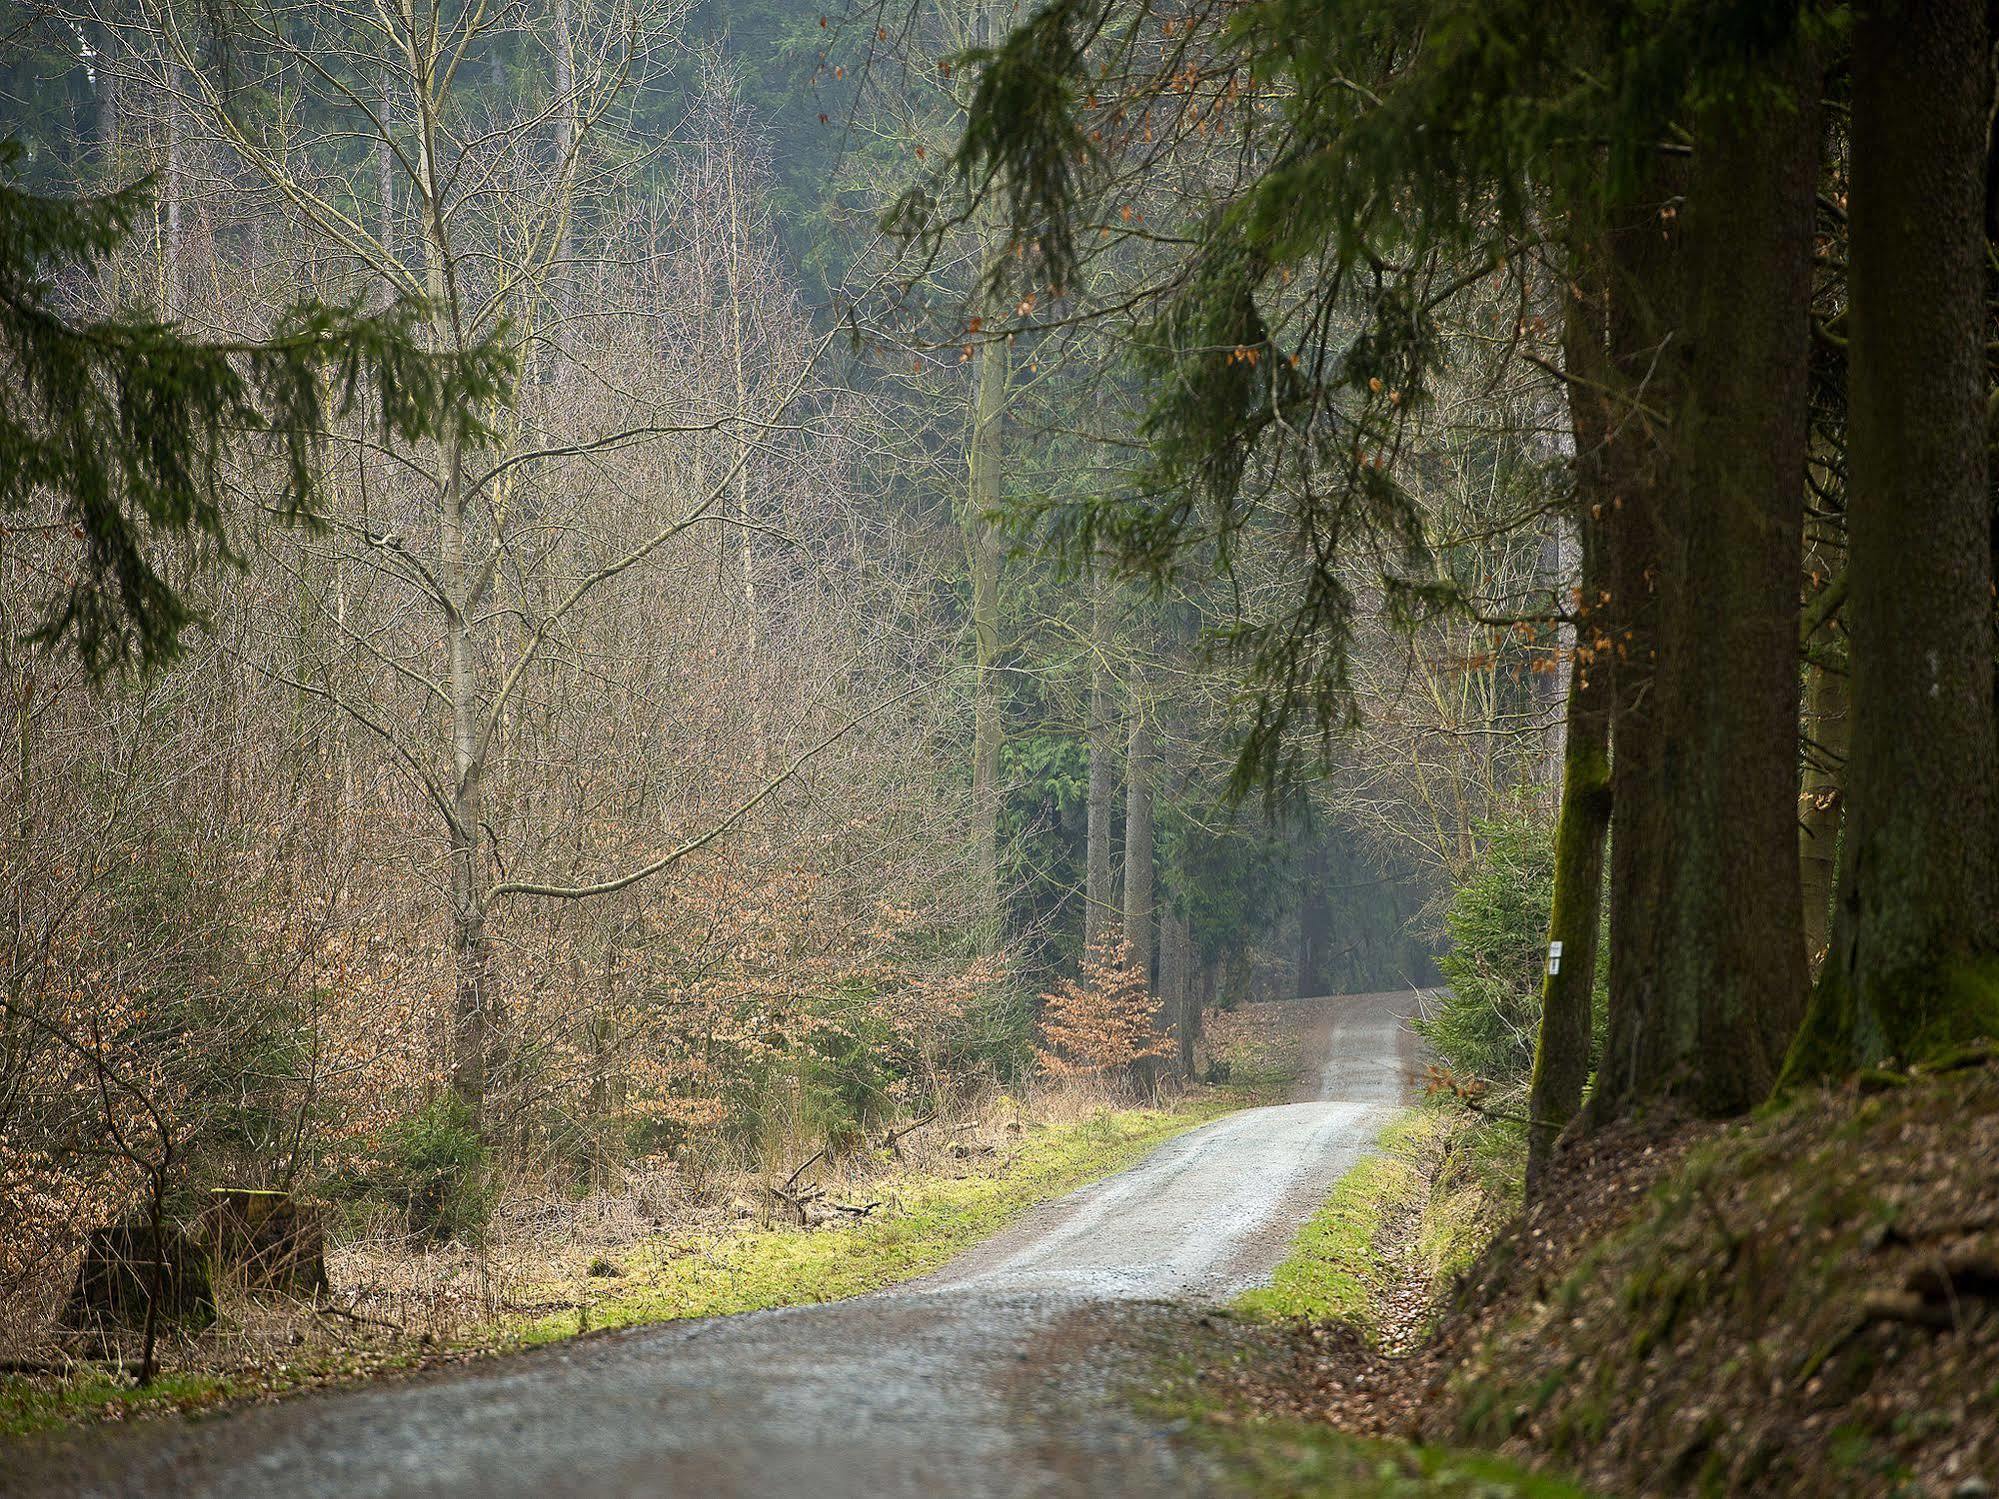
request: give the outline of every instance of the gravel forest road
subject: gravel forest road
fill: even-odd
[[[1365,1154],[1407,1095],[1414,1052],[1405,1022],[1417,997],[1406,992],[1325,999],[1317,1100],[1242,1111],[1172,1140],[1134,1168],[1050,1204],[931,1277],[853,1300],[592,1337],[407,1383],[299,1400],[204,1421],[87,1434],[43,1453],[30,1470],[0,1476],[0,1490],[38,1494],[199,1495],[315,1499],[319,1496],[856,1496],[1150,1495],[1209,1492],[1214,1475],[1111,1397],[1098,1333],[1106,1306],[1161,1300],[1218,1301],[1266,1278],[1331,1184]]]

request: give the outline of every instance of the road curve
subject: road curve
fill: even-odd
[[[1268,1278],[1301,1222],[1320,1204],[1332,1184],[1372,1148],[1379,1131],[1408,1095],[1412,1039],[1406,1023],[1414,998],[1407,993],[1354,996],[1318,1002],[1331,1007],[1310,1102],[1246,1110],[1172,1140],[1136,1166],[1049,1205],[925,1281],[891,1292],[1057,1292],[1094,1299],[1224,1298]]]
[[[1047,1206],[936,1274],[891,1290],[838,1303],[655,1327],[581,1340],[416,1381],[294,1401],[192,1424],[160,1424],[70,1438],[0,1476],[2,1493],[244,1496],[534,1496],[900,1496],[1144,1495],[1206,1492],[1211,1475],[1103,1394],[1102,1373],[1072,1329],[1080,1312],[1135,1300],[1224,1298],[1265,1278],[1332,1182],[1364,1154],[1406,1096],[1413,1053],[1405,1023],[1416,997],[1407,992],[1323,1000],[1329,1016],[1317,1100],[1239,1112],[1175,1139],[1129,1170]]]

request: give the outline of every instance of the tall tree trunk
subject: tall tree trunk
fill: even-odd
[[[1236,946],[1226,957],[1220,980],[1219,1002],[1234,1008],[1249,1002],[1253,971],[1249,949],[1245,946]]]
[[[466,554],[466,519],[460,474],[459,439],[454,432],[441,459],[444,469],[440,585],[449,592],[444,621],[447,641],[447,691],[450,699],[452,764],[449,817],[449,881],[452,912],[452,951],[455,975],[450,1083],[455,1097],[477,1118],[483,1114],[487,1090],[492,1026],[489,1010],[490,955],[487,928],[487,903],[479,845],[482,830],[481,787],[485,759],[480,746],[480,703],[471,626],[473,599]]]
[[[1604,483],[1613,500],[1602,520],[1608,578],[1612,715],[1614,835],[1610,846],[1609,1012],[1606,1047],[1587,1112],[1593,1126],[1617,1117],[1642,1089],[1640,1050],[1652,1005],[1654,937],[1662,875],[1670,850],[1661,787],[1656,691],[1668,460],[1665,417],[1678,402],[1679,362],[1666,356],[1682,320],[1680,220],[1669,211],[1684,188],[1684,170],[1675,162],[1662,162],[1630,202],[1613,205],[1606,240],[1611,423],[1604,451]]]
[[[1804,746],[1798,812],[1802,919],[1808,970],[1817,971],[1830,949],[1831,915],[1842,814],[1842,783],[1848,751],[1850,721],[1847,674],[1809,659],[1804,665]],[[1808,539],[1806,551],[1807,571],[1825,581],[1831,569],[1823,547]],[[1806,645],[1823,649],[1831,632],[1821,629]]]
[[[449,1083],[453,1095],[483,1127],[494,1027],[491,1011],[488,903],[480,845],[484,822],[482,784],[490,747],[485,737],[477,631],[490,568],[471,557],[469,530],[471,508],[463,473],[467,427],[461,417],[447,423],[436,444],[434,481],[439,523],[436,588],[445,652],[445,692],[449,713],[451,775],[445,790],[452,959],[454,975]],[[436,153],[437,120],[430,60],[413,32],[404,39],[413,80],[418,150],[419,201],[433,344],[440,352],[461,350]]]
[[[1654,964],[1656,1004],[1639,1054],[1638,1091],[1671,1093],[1706,1115],[1740,1113],[1767,1097],[1803,1013],[1806,995],[1796,824],[1800,543],[1806,482],[1811,273],[1818,160],[1818,71],[1801,48],[1773,71],[1785,101],[1719,103],[1700,120],[1694,181],[1687,206],[1690,274],[1688,390],[1673,437],[1680,491],[1666,574],[1670,593],[1661,663],[1662,782],[1672,836]]]
[[[611,1122],[622,1112],[622,1060],[619,1047],[618,991],[623,955],[624,919],[621,902],[614,897],[598,915],[602,938],[601,972],[597,1004],[591,1012],[587,1029],[587,1043],[590,1059],[589,1108],[596,1181],[600,1189],[611,1187],[619,1170],[622,1143],[614,1138]],[[580,998],[583,991],[580,939],[577,944],[578,977],[575,987]]]
[[[999,764],[1003,732],[1001,681],[999,672],[1001,539],[991,518],[1001,501],[1002,426],[1007,400],[1009,354],[1004,341],[990,339],[976,347],[972,418],[968,449],[968,489],[961,527],[971,586],[971,615],[975,652],[974,711],[972,762],[973,820],[972,861],[983,942],[996,949],[1004,933],[998,859],[1000,796]]]
[[[393,75],[391,67],[385,63],[382,70],[379,102],[380,130],[374,145],[378,197],[379,225],[378,234],[389,301],[393,301],[396,292],[395,282],[386,275],[386,268],[396,261],[396,164],[391,133],[393,128]]]
[[[576,99],[575,52],[570,0],[557,0],[554,22],[554,84],[556,96],[554,127],[554,156],[563,185],[558,239],[550,269],[552,282],[549,299],[555,329],[549,341],[548,380],[559,381],[564,374],[569,343],[570,290],[574,280],[573,200],[566,184],[573,180],[573,160],[579,143],[580,121]],[[496,67],[500,63],[497,47],[493,55]]]
[[[1160,917],[1160,1004],[1158,1012],[1161,1023],[1174,1029],[1179,1043],[1178,1048],[1183,1074],[1188,1071],[1193,1048],[1192,1039],[1184,1033],[1184,996],[1190,983],[1190,959],[1187,926],[1184,918],[1169,906],[1162,909]]]
[[[1717,104],[1698,121],[1696,168],[1685,211],[1689,284],[1685,389],[1671,443],[1674,455],[1656,679],[1658,778],[1646,790],[1660,801],[1663,864],[1642,989],[1619,1002],[1638,1001],[1605,1061],[1599,1088],[1615,1104],[1668,1095],[1707,1115],[1741,1112],[1766,1097],[1803,1010],[1805,983],[1795,820],[1798,588],[1805,465],[1813,201],[1817,175],[1816,72],[1798,55],[1773,71],[1788,101]],[[1621,784],[1616,793],[1620,820],[1627,804]]]
[[[742,263],[746,231],[737,181],[735,151],[728,151],[725,164],[729,217],[728,274],[735,409],[734,436],[734,516],[738,531],[741,593],[749,661],[755,673],[760,634],[753,534],[750,525],[747,344]],[[760,692],[751,707],[760,761],[765,755]]]
[[[1123,915],[1125,939],[1131,948],[1135,964],[1152,980],[1155,958],[1153,841],[1154,805],[1151,728],[1146,705],[1136,691],[1128,704],[1129,732],[1126,762],[1126,813],[1125,817]]]
[[[1791,1077],[1835,1076],[1881,1059],[1910,1059],[1970,1036],[1999,1033],[1999,967],[1995,967],[1995,756],[1990,495],[1987,488],[1982,241],[1988,93],[1986,8],[1982,0],[1882,0],[1866,9],[1853,41],[1847,630],[1851,665],[1852,722],[1844,843],[1832,951],[1822,972],[1809,1023],[1790,1060]]]
[[[112,0],[104,0],[93,34],[96,56],[92,70],[95,115],[94,128],[98,167],[108,174],[115,170],[118,156],[120,123],[119,76],[123,36],[118,23],[118,5]]]
[[[1111,937],[1118,922],[1112,886],[1111,825],[1113,820],[1116,777],[1115,719],[1113,709],[1114,685],[1108,659],[1108,633],[1105,600],[1106,580],[1098,573],[1093,582],[1091,625],[1091,678],[1087,723],[1088,773],[1086,800],[1086,850],[1083,934],[1086,948]]]
[[[1557,1138],[1579,1109],[1589,1073],[1605,842],[1612,810],[1609,751],[1611,694],[1610,639],[1592,617],[1605,582],[1600,518],[1613,501],[1604,483],[1611,415],[1604,396],[1602,267],[1578,266],[1565,309],[1565,361],[1578,382],[1569,387],[1575,450],[1576,500],[1574,518],[1580,560],[1563,751],[1549,950],[1529,1099],[1530,1131],[1525,1187],[1530,1198],[1540,1189]]]
[[[1331,977],[1327,967],[1331,936],[1331,917],[1326,890],[1329,868],[1325,838],[1321,833],[1308,831],[1305,836],[1310,840],[1300,892],[1299,921],[1295,989],[1298,998],[1317,997],[1327,992]]]
[[[181,265],[183,252],[183,216],[185,189],[184,144],[179,111],[170,97],[163,105],[160,123],[164,138],[161,195],[161,233],[159,251],[159,302],[163,319],[172,320],[182,311]]]
[[[1594,989],[1597,970],[1605,844],[1613,807],[1609,747],[1610,674],[1606,665],[1588,663],[1579,657],[1571,665],[1549,946],[1529,1100],[1530,1121],[1527,1190],[1531,1197],[1538,1189],[1558,1137],[1579,1109],[1590,1071]],[[1588,580],[1597,569],[1586,559],[1583,576]],[[1598,548],[1586,542],[1585,559]]]
[[[1190,956],[1190,967],[1198,967],[1198,978],[1191,973],[1182,993],[1182,1006],[1176,1027],[1180,1067],[1183,1075],[1190,1080],[1195,1076],[1196,1049],[1203,1032],[1203,1017],[1205,1009],[1212,1006],[1215,996],[1217,977],[1216,964]]]

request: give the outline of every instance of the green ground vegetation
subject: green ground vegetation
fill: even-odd
[[[526,1348],[597,1330],[827,1301],[878,1289],[929,1272],[1041,1203],[1124,1168],[1167,1139],[1237,1108],[1267,1100],[1288,1081],[1278,1069],[1254,1086],[1199,1090],[1153,1107],[1108,1109],[1062,1124],[1024,1122],[1016,1142],[989,1157],[967,1159],[956,1174],[888,1177],[870,1190],[884,1206],[850,1225],[816,1227],[743,1225],[739,1230],[655,1238],[575,1279],[536,1287],[530,1299],[575,1301],[578,1309],[501,1318],[448,1345],[412,1340],[350,1348],[310,1347],[283,1363],[171,1373],[138,1390],[121,1369],[80,1363],[70,1375],[0,1375],[0,1439],[63,1427],[180,1414],[300,1391],[350,1385],[419,1368]]]
[[[1436,1298],[1479,1256],[1493,1228],[1517,1202],[1524,1161],[1525,1133],[1512,1122],[1467,1111],[1456,1099],[1442,1098],[1406,1111],[1382,1132],[1380,1152],[1363,1160],[1338,1181],[1323,1207],[1303,1227],[1269,1285],[1242,1294],[1230,1309],[1248,1323],[1343,1321],[1377,1341],[1389,1325],[1383,1290],[1416,1279]],[[1222,1464],[1231,1480],[1250,1496],[1340,1495],[1344,1499],[1399,1499],[1403,1496],[1478,1496],[1482,1499],[1568,1499],[1586,1492],[1566,1479],[1540,1474],[1488,1453],[1355,1437],[1328,1424],[1255,1409],[1237,1381],[1204,1377],[1230,1361],[1261,1360],[1258,1338],[1225,1335],[1160,1362],[1156,1388],[1139,1403]]]
[[[1447,1399],[1462,1440],[1523,1443],[1610,1486],[1625,1487],[1657,1469],[1667,1489],[1720,1493],[1949,1492],[1948,1473],[1991,1473],[1999,1455],[1999,1357],[1985,1324],[1995,1255],[1989,1146],[1999,1114],[1999,1068],[1982,1051],[1934,1068],[1878,1073],[1847,1092],[1804,1092],[1702,1142],[1651,1185],[1626,1223],[1596,1237],[1539,1296],[1515,1296],[1515,1313],[1459,1365]]]
[[[1325,1422],[1259,1410],[1247,1404],[1234,1382],[1207,1377],[1226,1363],[1260,1357],[1258,1340],[1271,1334],[1260,1330],[1244,1338],[1238,1321],[1233,1331],[1221,1326],[1173,1328],[1168,1343],[1155,1343],[1151,1387],[1137,1397],[1139,1410],[1219,1465],[1230,1491],[1252,1499],[1496,1499],[1587,1499],[1587,1491],[1565,1478],[1537,1472],[1491,1453],[1350,1435]]]
[[[1411,1112],[1390,1125],[1381,1138],[1382,1153],[1368,1156],[1341,1178],[1323,1206],[1303,1226],[1269,1284],[1246,1292],[1234,1302],[1235,1311],[1258,1317],[1348,1321],[1370,1332],[1376,1330],[1376,1297],[1371,1287],[1381,1262],[1377,1243],[1385,1221],[1399,1206],[1419,1201],[1426,1191],[1414,1146],[1416,1137],[1426,1129],[1427,1115]]]
[[[1183,1413],[1190,1438],[1222,1460],[1243,1492],[1259,1499],[1304,1499],[1320,1495],[1351,1499],[1564,1499],[1585,1499],[1586,1491],[1564,1479],[1535,1473],[1489,1454],[1349,1436],[1327,1425],[1280,1418],[1236,1419],[1226,1410],[1193,1408]]]
[[[112,1370],[93,1368],[65,1379],[53,1380],[10,1376],[0,1380],[0,1439],[62,1427],[181,1414],[204,1410],[245,1392],[239,1378],[227,1375],[180,1373],[162,1375],[142,1390]]]
[[[1131,1165],[1160,1143],[1232,1108],[1233,1093],[1191,1097],[1174,1109],[1135,1108],[1106,1111],[1070,1125],[1027,1124],[1016,1148],[957,1177],[919,1178],[894,1185],[887,1215],[814,1228],[787,1225],[653,1241],[616,1265],[616,1277],[600,1276],[563,1289],[591,1296],[583,1311],[552,1314],[507,1331],[511,1346],[547,1342],[579,1331],[737,1313],[833,1300],[873,1291],[929,1272],[1004,1228],[1032,1207]]]
[[[1471,1114],[1453,1100],[1441,1099],[1407,1111],[1383,1131],[1380,1150],[1342,1177],[1320,1210],[1304,1225],[1270,1283],[1240,1295],[1232,1310],[1256,1318],[1346,1321],[1372,1336],[1380,1332],[1379,1286],[1387,1275],[1418,1276],[1434,1295],[1472,1265],[1493,1231],[1517,1203],[1524,1160],[1524,1132],[1514,1123]]]

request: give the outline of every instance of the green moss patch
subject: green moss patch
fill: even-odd
[[[1384,1223],[1397,1207],[1416,1201],[1425,1187],[1411,1148],[1424,1123],[1418,1115],[1391,1124],[1382,1139],[1384,1153],[1367,1157],[1340,1179],[1322,1207],[1305,1223],[1269,1283],[1238,1296],[1232,1309],[1249,1316],[1344,1321],[1371,1332],[1379,1329],[1377,1288],[1383,1272],[1381,1240]]]
[[[105,1372],[92,1371],[63,1380],[33,1380],[25,1378],[0,1379],[0,1436],[15,1436],[65,1425],[126,1420],[190,1412],[206,1408],[236,1393],[236,1383],[227,1376],[207,1374],[172,1374],[162,1376],[142,1390]]]
[[[1258,1499],[1414,1499],[1418,1496],[1459,1496],[1463,1499],[1584,1499],[1585,1491],[1568,1481],[1491,1453],[1344,1432],[1331,1423],[1283,1406],[1284,1391],[1264,1379],[1271,1370],[1291,1364],[1299,1353],[1297,1326],[1198,1317],[1183,1309],[1164,1310],[1127,1328],[1126,1340],[1147,1371],[1132,1400],[1145,1416],[1221,1467],[1229,1491]]]
[[[578,1331],[728,1314],[827,1301],[869,1292],[930,1272],[1008,1225],[1030,1208],[1132,1164],[1162,1142],[1224,1111],[1212,1104],[1182,1112],[1136,1109],[1107,1112],[1071,1126],[1029,1125],[1011,1154],[971,1169],[962,1177],[912,1181],[899,1188],[885,1216],[818,1228],[773,1227],[718,1235],[700,1235],[649,1244],[622,1260],[623,1277],[563,1289],[589,1297],[581,1313],[554,1313],[510,1332],[515,1346],[551,1341]]]
[[[189,1413],[311,1389],[334,1388],[547,1343],[594,1330],[827,1301],[875,1290],[931,1271],[1004,1227],[1032,1207],[1134,1163],[1163,1141],[1262,1096],[1238,1088],[1203,1091],[1166,1108],[1109,1110],[1068,1124],[1025,1123],[1016,1143],[1002,1154],[966,1161],[957,1175],[908,1176],[881,1182],[882,1208],[850,1225],[760,1228],[656,1238],[569,1279],[526,1289],[525,1300],[570,1303],[571,1310],[504,1317],[446,1345],[406,1338],[387,1341],[359,1327],[354,1345],[301,1348],[283,1362],[170,1372],[140,1391],[117,1371],[82,1364],[70,1375],[0,1375],[0,1439],[65,1427]]]
[[[1422,1324],[1443,1289],[1472,1265],[1517,1202],[1524,1159],[1524,1133],[1511,1124],[1482,1119],[1447,1101],[1410,1109],[1383,1130],[1380,1153],[1364,1160],[1338,1182],[1324,1205],[1303,1227],[1269,1285],[1245,1292],[1232,1309],[1250,1317],[1348,1323],[1376,1341],[1387,1334],[1392,1345],[1404,1345]]]
[[[1217,1411],[1191,1420],[1187,1430],[1191,1439],[1223,1460],[1248,1495],[1290,1499],[1325,1496],[1329,1499],[1433,1499],[1584,1499],[1585,1490],[1563,1479],[1541,1475],[1492,1454],[1349,1436],[1328,1425],[1278,1418],[1243,1419]]]

